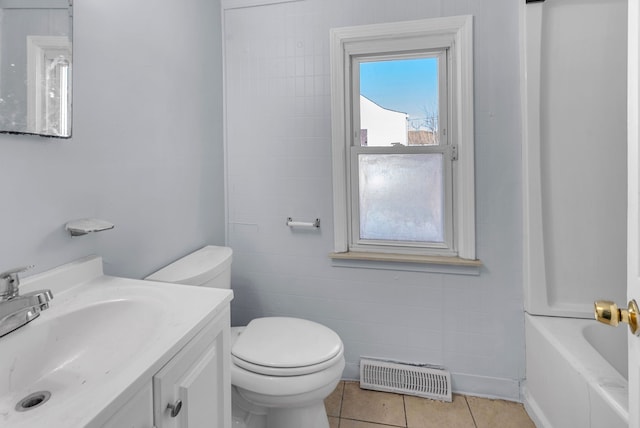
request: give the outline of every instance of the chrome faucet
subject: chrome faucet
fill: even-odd
[[[18,287],[20,283],[19,274],[33,266],[25,266],[0,273],[0,337],[5,335],[23,326],[39,316],[41,311],[49,308],[49,301],[54,298],[51,290],[40,290],[20,295]]]

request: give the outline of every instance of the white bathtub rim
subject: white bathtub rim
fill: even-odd
[[[581,333],[583,328],[596,322],[595,320],[588,320],[576,318],[565,318],[533,315],[526,313],[525,315],[535,327],[544,332],[545,337],[585,380],[591,390],[595,391],[624,421],[629,419],[628,402],[628,382],[587,340],[583,335],[575,336],[576,323]],[[588,355],[589,363],[575,357],[578,353],[582,355]],[[549,331],[551,326],[546,324],[553,324],[553,331]]]

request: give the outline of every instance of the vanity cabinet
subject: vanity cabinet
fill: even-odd
[[[229,347],[229,321],[227,309],[226,316],[207,326],[157,373],[153,377],[154,420],[156,428],[187,428],[208,427],[231,428],[230,399],[231,394],[228,351]]]
[[[153,417],[152,384],[149,380],[142,389],[137,392],[127,403],[118,410],[116,414],[111,417],[101,428],[153,428]]]
[[[112,416],[101,428],[198,428],[202,427],[221,428],[231,428],[231,394],[230,369],[230,321],[228,307],[205,327],[152,376],[150,380]]]

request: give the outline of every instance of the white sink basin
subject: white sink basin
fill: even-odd
[[[108,370],[116,369],[145,347],[148,342],[155,339],[162,325],[161,307],[139,298],[96,302],[69,311],[43,312],[39,318],[3,338],[1,342],[2,350],[11,348],[11,352],[0,352],[0,398],[8,395],[18,398],[34,390],[64,391],[68,393],[81,387],[89,380],[103,374]]]
[[[179,349],[196,333],[203,320],[219,302],[229,297],[229,291],[224,295],[216,290],[102,276],[100,260],[100,271],[90,280],[66,288],[58,285],[47,276],[25,288],[51,288],[54,295],[49,308],[33,321],[0,339],[0,426],[22,427],[47,426],[87,426],[128,390],[137,388],[136,381],[149,378]],[[30,401],[28,411],[18,411],[15,406],[24,398],[41,390],[51,394],[44,404],[36,405],[45,395]]]

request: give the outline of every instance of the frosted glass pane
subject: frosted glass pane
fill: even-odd
[[[443,155],[438,153],[426,154],[358,154],[359,170],[360,234],[360,239],[423,242],[444,242],[444,198]]]

